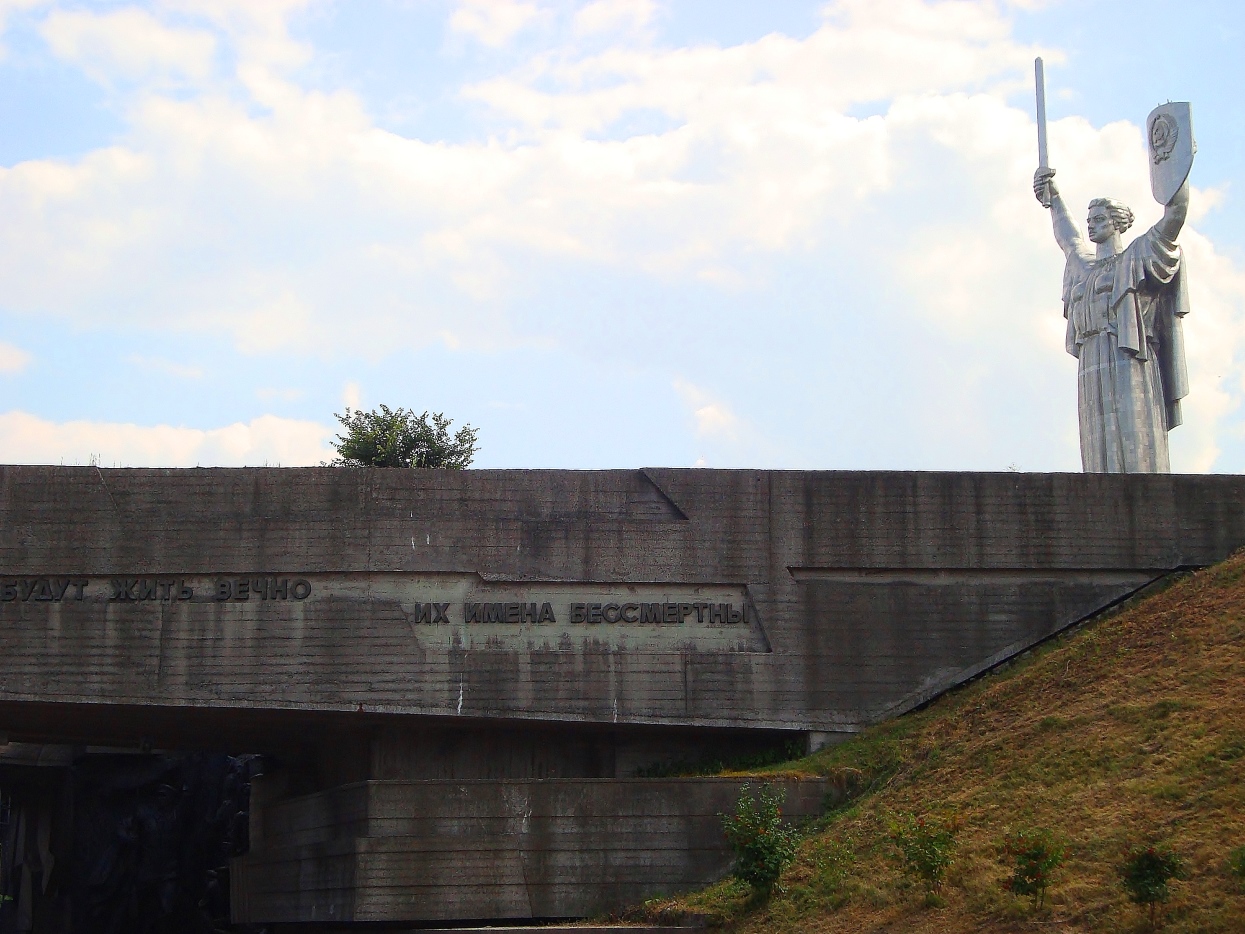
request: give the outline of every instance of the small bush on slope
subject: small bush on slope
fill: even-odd
[[[927,896],[934,896],[942,887],[953,859],[955,839],[959,823],[953,819],[941,819],[931,816],[920,816],[904,813],[887,822],[888,836],[898,851],[897,862],[903,872],[926,889]]]
[[[1001,852],[1002,862],[1013,871],[1008,887],[1012,893],[1032,898],[1034,909],[1043,908],[1046,894],[1055,872],[1062,863],[1065,855],[1065,847],[1055,834],[1047,829],[1022,828],[1008,833],[1004,838]]]
[[[786,792],[766,783],[756,787],[747,783],[742,790],[733,814],[723,815],[724,832],[737,857],[733,876],[750,886],[760,899],[770,897],[785,869],[795,857],[799,834],[782,820],[781,804]]]
[[[1120,853],[1154,840],[1184,857],[1187,877],[1164,908],[1167,932],[1239,932],[1245,913],[1245,889],[1229,870],[1229,855],[1245,838],[1245,585],[1244,553],[1047,646],[1026,660],[945,697],[921,712],[881,725],[850,742],[770,772],[857,774],[863,794],[819,823],[784,878],[785,891],[758,911],[747,908],[746,889],[728,882],[692,895],[648,906],[650,916],[699,912],[737,932],[935,932],[1032,930],[1029,905],[1007,891],[1008,873],[997,861],[997,839],[1017,826],[1054,826],[1066,844],[1065,863],[1049,891],[1042,917],[1063,932],[1134,932],[1140,920],[1118,879]],[[927,813],[952,808],[962,820],[955,861],[942,892],[946,908],[928,910],[890,863],[885,816],[897,812]],[[829,885],[817,854],[827,847],[850,847],[849,870]]]

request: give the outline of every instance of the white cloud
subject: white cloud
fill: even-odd
[[[657,8],[654,0],[595,0],[578,9],[575,14],[573,24],[575,32],[582,35],[610,33],[643,27],[652,21]]]
[[[1245,273],[1217,251],[1209,240],[1194,230],[1181,235],[1189,277],[1191,310],[1183,323],[1190,380],[1190,395],[1182,404],[1185,424],[1171,433],[1173,470],[1204,472],[1214,468],[1220,453],[1219,435],[1229,428],[1231,416],[1239,419],[1243,397],[1236,377],[1245,362]]]
[[[223,34],[236,58],[235,76],[261,106],[275,106],[289,96],[291,88],[285,77],[292,70],[309,63],[314,54],[313,48],[289,35],[288,23],[292,15],[311,5],[311,0],[172,0],[162,0],[170,9],[189,17],[201,19]]]
[[[34,161],[0,173],[0,278],[12,305],[94,321],[103,315],[132,323],[231,329],[239,349],[359,347],[379,328],[393,347],[449,339],[478,346],[524,339],[500,313],[527,265],[515,252],[561,261],[605,263],[661,276],[690,276],[730,287],[745,283],[732,258],[737,251],[805,249],[826,214],[848,215],[865,199],[894,185],[892,130],[886,118],[851,119],[842,112],[852,101],[986,80],[1029,61],[1029,51],[1006,38],[1006,22],[988,8],[940,7],[923,17],[880,19],[871,5],[850,5],[805,42],[776,35],[733,48],[611,49],[591,55],[540,56],[514,74],[465,89],[516,131],[484,142],[452,144],[406,139],[376,128],[354,94],[303,90],[278,75],[297,55],[278,16],[236,25],[241,13],[215,15],[249,56],[239,67],[242,82],[264,109],[214,91],[192,99],[150,95],[135,103],[132,132],[124,145],[92,153],[74,164]],[[648,112],[673,122],[667,131],[601,139],[593,136],[627,114]],[[539,11],[533,4],[461,5],[455,14],[525,23]],[[597,14],[643,7],[612,5]]]
[[[487,46],[498,47],[505,45],[518,33],[542,18],[542,11],[535,3],[522,0],[458,0],[458,5],[450,19],[451,30],[469,35]]]
[[[143,426],[132,424],[89,421],[52,422],[21,411],[0,414],[0,463],[87,464],[94,458],[101,465],[168,467],[218,466],[308,466],[332,459],[333,452],[328,445],[333,431],[319,424],[264,415],[250,421],[208,430],[165,425]]]
[[[674,381],[673,386],[689,410],[694,422],[696,435],[700,437],[732,442],[739,440],[743,426],[741,421],[723,401],[715,398],[706,390],[681,378]]]
[[[31,358],[29,353],[11,344],[0,342],[0,374],[14,374],[22,371],[28,364]]]
[[[199,80],[207,78],[212,72],[216,41],[208,31],[167,27],[147,12],[134,8],[124,8],[107,14],[57,10],[50,13],[42,23],[40,31],[52,49],[59,57],[76,63],[95,79],[108,83],[115,75],[133,80],[151,76],[176,74]]]
[[[654,8],[641,0],[602,0],[579,7],[564,36],[508,71],[459,89],[487,115],[457,142],[399,136],[376,126],[364,101],[350,91],[302,87],[296,72],[316,51],[290,37],[286,19],[299,3],[187,2],[175,9],[210,23],[218,51],[190,43],[183,74],[206,74],[213,61],[237,61],[236,77],[217,76],[196,95],[141,92],[130,103],[131,129],[119,143],[70,162],[36,159],[0,171],[0,286],[9,309],[95,326],[154,326],[198,333],[226,332],[245,354],[390,353],[439,343],[463,352],[592,338],[589,313],[551,325],[540,316],[568,276],[605,269],[638,280],[710,283],[723,294],[767,294],[787,259],[814,256],[826,272],[826,304],[803,315],[886,321],[886,341],[929,349],[912,371],[877,375],[931,431],[925,443],[946,466],[1076,466],[1074,369],[1062,346],[1059,286],[1062,259],[1028,185],[1035,159],[1032,117],[1008,95],[1029,83],[1034,49],[1014,40],[1007,8],[994,3],[844,0],[826,5],[822,26],[803,40],[775,34],[731,47],[668,47],[641,40]],[[1245,348],[1240,270],[1191,227],[1186,236],[1196,297],[1187,328],[1194,385],[1185,426],[1172,436],[1178,463],[1205,468],[1214,463],[1216,436],[1244,394],[1234,374]],[[1051,150],[1069,203],[1108,193],[1130,200],[1143,227],[1158,216],[1148,191],[1140,130],[1128,121],[1097,127],[1075,117],[1051,123]],[[176,70],[168,50],[201,32],[147,20],[117,21],[119,13],[57,21],[64,55],[112,72]],[[562,22],[537,2],[462,0],[450,15],[449,28],[491,46],[506,45],[526,29]],[[743,447],[760,442],[746,430],[749,402],[686,385],[680,391],[701,437]],[[1196,192],[1194,223],[1222,192]],[[827,400],[814,417],[829,419],[846,407]],[[120,38],[123,25],[139,37],[131,50]],[[831,346],[826,355],[850,357],[855,348]],[[857,287],[851,308],[837,296]]]

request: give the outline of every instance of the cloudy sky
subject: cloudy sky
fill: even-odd
[[[330,456],[334,411],[381,404],[442,412],[481,429],[480,467],[734,467],[1078,470],[1074,359],[1063,351],[1060,253],[1030,189],[1036,158],[1031,60],[1046,56],[1052,160],[1073,211],[1103,193],[1132,204],[1141,230],[1156,220],[1140,127],[1152,106],[1167,99],[1192,101],[1199,146],[1191,222],[1184,233],[1194,304],[1186,325],[1192,392],[1172,441],[1174,468],[1187,472],[1245,470],[1245,5],[1235,2],[796,0],[170,0],[145,4],[0,1],[0,462],[126,465],[315,464]]]

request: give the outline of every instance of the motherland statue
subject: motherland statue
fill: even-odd
[[[1078,358],[1078,406],[1081,456],[1084,472],[1127,473],[1168,473],[1170,468],[1167,432],[1182,423],[1179,401],[1189,393],[1180,320],[1190,309],[1182,251],[1175,241],[1186,220],[1189,203],[1188,176],[1195,150],[1188,103],[1169,103],[1156,108],[1146,119],[1152,193],[1164,209],[1163,218],[1124,248],[1121,238],[1135,220],[1129,207],[1111,198],[1096,198],[1088,204],[1088,243],[1082,238],[1054,182],[1047,154],[1043,71],[1040,57],[1037,61],[1039,165],[1032,182],[1036,198],[1050,210],[1055,238],[1066,257],[1063,291],[1067,351]]]

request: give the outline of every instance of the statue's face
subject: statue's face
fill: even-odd
[[[1101,243],[1109,241],[1116,232],[1108,210],[1101,206],[1094,206],[1089,211],[1087,223],[1089,237],[1093,243]]]

